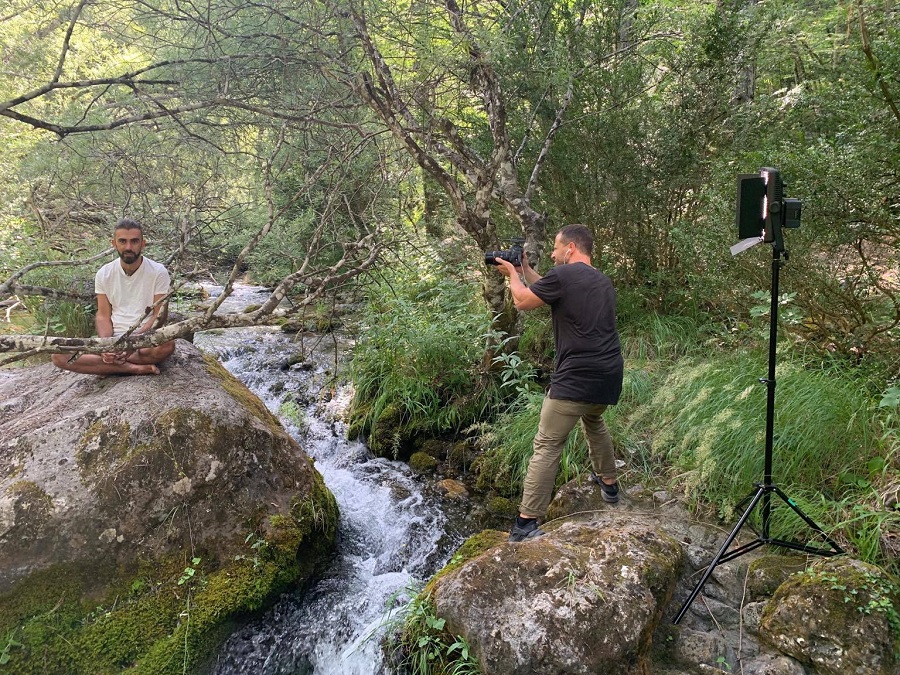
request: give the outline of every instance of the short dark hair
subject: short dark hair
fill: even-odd
[[[593,242],[594,238],[589,228],[581,224],[571,224],[561,228],[558,234],[564,244],[575,243],[576,249],[585,254],[590,256],[592,252]]]
[[[117,221],[114,227],[114,231],[121,229],[128,229],[126,230],[136,229],[140,231],[143,237],[143,226],[137,221],[131,218],[123,217]]]

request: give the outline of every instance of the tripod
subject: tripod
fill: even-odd
[[[776,375],[776,348],[779,282],[779,272],[782,265],[781,254],[784,253],[784,263],[789,258],[780,241],[776,240],[773,246],[768,369],[767,377],[759,380],[767,386],[767,400],[765,446],[764,478],[762,483],[755,483],[756,491],[738,504],[738,508],[748,505],[746,509],[682,607],[672,623],[678,624],[717,566],[766,544],[770,544],[826,557],[840,554],[845,552],[772,481],[772,461]],[[804,522],[824,539],[831,548],[823,548],[770,537],[771,498],[773,494],[790,507]],[[747,522],[755,508],[762,503],[762,519],[760,531],[754,540],[728,551],[741,529]]]

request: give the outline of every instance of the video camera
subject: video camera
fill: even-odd
[[[737,178],[737,222],[739,239],[760,238],[767,243],[773,243],[776,250],[784,251],[782,228],[800,228],[802,205],[801,200],[783,198],[784,186],[779,170],[772,168],[762,168],[758,174],[739,174]]]
[[[498,265],[494,258],[499,258],[509,262],[514,266],[519,268],[522,264],[522,257],[524,253],[524,248],[525,238],[510,238],[511,245],[508,250],[488,251],[484,251],[485,264],[490,265]]]

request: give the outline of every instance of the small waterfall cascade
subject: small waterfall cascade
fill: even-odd
[[[460,542],[457,536],[446,534],[446,519],[439,505],[404,463],[373,457],[363,443],[347,439],[341,416],[353,394],[348,386],[335,384],[335,365],[352,345],[334,335],[290,335],[270,326],[200,332],[194,339],[199,349],[212,354],[265,403],[310,457],[338,502],[340,517],[337,551],[329,567],[308,589],[283,595],[269,611],[231,635],[218,653],[212,673],[218,675],[251,674],[256,675],[369,675],[386,672],[379,642],[391,617],[410,598],[410,590],[431,576]],[[264,288],[240,285],[218,311],[240,311],[244,307],[262,302],[268,295]],[[213,296],[222,288],[207,287]]]

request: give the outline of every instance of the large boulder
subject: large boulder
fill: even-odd
[[[281,590],[308,578],[333,548],[337,517],[336,503],[307,456],[260,401],[216,361],[180,340],[175,354],[163,364],[160,376],[115,376],[100,378],[61,371],[49,365],[0,371],[0,634],[12,637],[5,653],[13,672],[93,673],[126,670],[160,673],[199,669],[234,620],[263,606]]]
[[[628,674],[646,673],[652,635],[672,594],[683,559],[682,548],[676,540],[650,526],[609,520],[589,522],[567,522],[540,538],[514,544],[502,543],[439,576],[432,585],[435,610],[451,634],[464,636],[486,675],[544,675],[613,672]]]
[[[900,671],[897,655],[900,650],[900,590],[894,581],[878,568],[850,558],[834,558],[818,562],[805,572],[795,575],[781,585],[766,605],[761,618],[760,636],[771,645],[824,675],[894,675]]]

